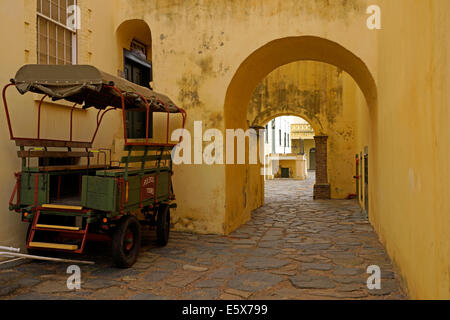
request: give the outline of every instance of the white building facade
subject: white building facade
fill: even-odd
[[[291,153],[291,136],[290,127],[294,117],[290,116],[284,116],[273,119],[266,124],[265,129],[264,146],[265,154],[287,154]]]

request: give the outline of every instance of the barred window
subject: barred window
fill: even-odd
[[[67,25],[67,8],[76,4],[76,0],[37,0],[37,62],[40,64],[77,64],[76,53],[76,30]]]

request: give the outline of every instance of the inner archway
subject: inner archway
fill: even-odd
[[[360,89],[362,93],[369,110],[376,109],[377,99],[377,91],[375,82],[368,68],[363,61],[354,54],[340,45],[327,39],[310,36],[301,36],[278,39],[270,42],[253,52],[239,67],[229,85],[225,99],[224,112],[225,128],[237,128],[260,127],[265,117],[255,122],[250,121],[247,116],[251,99],[256,88],[268,74],[280,67],[296,61],[308,61],[323,62],[334,66],[346,72],[354,81]],[[250,165],[226,165],[226,211],[227,220],[226,225],[229,232],[250,218],[250,212],[263,204],[264,199],[251,199],[251,194],[262,194],[253,191],[259,188],[253,185],[262,182],[257,176],[261,170],[258,166]],[[327,150],[327,133],[319,124],[315,133],[323,138],[324,146],[320,150]],[[316,155],[322,152],[316,147]],[[310,120],[311,124],[314,124],[314,120]]]
[[[310,158],[311,150],[315,148],[315,136],[314,129],[307,121],[300,117],[288,115],[276,117],[269,121],[264,127],[264,169],[265,167],[264,177],[265,183],[269,180],[280,179],[305,180],[307,179],[314,180],[315,173],[315,158]]]

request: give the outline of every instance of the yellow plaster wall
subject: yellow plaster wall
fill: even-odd
[[[379,31],[378,50],[379,62],[378,83],[379,95],[378,108],[373,116],[378,127],[374,138],[375,148],[369,149],[369,155],[378,165],[370,171],[371,190],[378,190],[376,194],[371,194],[370,219],[390,255],[404,277],[412,298],[432,299],[437,298],[450,299],[450,245],[449,144],[450,67],[449,63],[450,25],[448,17],[450,2],[446,0],[423,1],[419,0],[384,0],[380,2],[383,15],[383,30]]]
[[[232,98],[226,93],[230,91],[230,83],[244,60],[256,50],[277,39],[306,35],[322,37],[340,43],[368,62],[369,67],[374,70],[376,65],[375,52],[365,45],[373,40],[373,35],[364,28],[366,16],[365,11],[367,1],[354,1],[343,4],[338,0],[326,1],[276,1],[258,0],[250,5],[244,0],[222,1],[168,1],[164,0],[148,1],[132,1],[117,0],[116,22],[132,19],[144,19],[150,27],[152,35],[152,58],[154,69],[154,89],[167,94],[188,111],[188,128],[192,128],[193,120],[203,120],[205,127],[213,127],[222,130],[226,128],[247,128],[245,114],[251,95],[259,82],[271,71],[284,64],[309,57],[311,51],[298,55],[292,53],[302,46],[302,42],[282,43],[291,54],[275,54],[274,64],[264,64],[265,57],[256,66],[257,72],[253,72],[250,81],[236,82],[240,93]],[[177,197],[184,205],[177,210],[177,216],[186,219],[196,219],[198,232],[209,232],[228,233],[249,219],[251,210],[263,204],[263,191],[258,167],[240,165],[232,166],[216,165],[199,167],[203,170],[182,166],[175,167],[175,178],[179,186],[194,179],[200,184],[210,185],[209,190],[223,190],[219,195],[208,192],[196,194],[197,189],[180,188],[177,192]],[[363,77],[368,70],[353,72],[350,71],[357,78]],[[370,82],[364,82],[365,93],[371,95]],[[345,64],[346,57],[336,54],[334,58]],[[229,116],[236,117],[237,121],[227,121]],[[198,204],[198,198],[206,199],[202,205]],[[231,113],[230,105],[240,111]],[[325,52],[324,48],[317,48],[312,51]]]
[[[314,60],[333,64],[347,72],[359,88],[343,85],[343,104],[348,99],[368,108],[354,114],[358,121],[355,148],[344,151],[355,154],[368,144],[370,160],[369,173],[370,181],[369,218],[406,281],[411,296],[417,298],[450,298],[450,270],[448,173],[449,149],[448,37],[450,4],[447,0],[376,0],[382,10],[382,31],[372,31],[365,27],[367,16],[365,9],[375,1],[305,0],[260,0],[249,3],[243,0],[218,1],[142,0],[79,0],[82,10],[82,29],[79,35],[79,62],[92,64],[112,74],[118,74],[122,67],[116,31],[125,20],[141,19],[149,25],[152,37],[151,58],[154,64],[154,89],[167,94],[188,111],[188,128],[192,130],[193,120],[203,120],[205,127],[246,129],[248,106],[255,89],[268,74],[279,67],[298,60]],[[251,210],[264,203],[258,166],[195,165],[175,167],[175,188],[179,205],[176,215],[179,227],[204,232],[228,233],[249,219]],[[2,0],[0,4],[0,34],[5,50],[0,51],[0,81],[6,83],[21,65],[36,62],[35,2],[23,0]],[[1,163],[0,174],[4,182],[0,188],[0,202],[6,207],[14,183],[13,172],[19,168],[14,145],[9,140],[3,113],[0,137]],[[0,244],[22,246],[25,229],[18,216],[4,210],[0,222]],[[12,119],[21,117],[22,133],[35,132],[33,115],[37,110],[33,97],[23,97],[11,94]],[[120,117],[109,114],[100,133],[98,145],[115,145],[113,137],[120,138]],[[50,104],[43,107],[55,111],[57,123],[66,123],[60,105]],[[67,128],[55,133],[48,118],[43,118],[43,134],[66,134]],[[91,111],[76,111],[76,120],[93,120],[96,116]],[[76,134],[83,135],[89,131],[83,126],[75,128]]]
[[[309,171],[310,165],[310,150],[313,148],[315,148],[315,141],[312,139],[308,139],[304,140],[304,150],[307,161],[307,168]]]
[[[24,64],[36,62],[36,1],[27,1],[6,0],[0,2],[0,11],[2,15],[0,22],[0,37],[5,50],[0,51],[0,82],[2,86],[15,76],[16,71]],[[3,182],[0,188],[0,202],[3,206],[2,214],[0,218],[0,244],[5,245],[12,245],[24,248],[25,240],[26,224],[22,223],[19,214],[7,210],[8,202],[15,183],[14,173],[20,170],[20,162],[14,142],[10,141],[6,118],[2,102],[2,109],[0,113],[1,128],[0,135],[0,159],[1,165],[0,172]],[[22,96],[12,87],[7,92],[8,103],[14,135],[18,137],[36,137],[37,131],[37,108],[40,96],[29,94]],[[113,74],[114,70],[99,53],[89,61],[88,49],[94,52],[101,51],[108,40],[100,36],[96,48],[91,48],[93,35],[102,32],[101,23],[88,14],[88,7],[84,6],[86,0],[79,0],[83,9],[82,26],[86,27],[79,32],[79,49],[78,60],[80,64],[92,63]],[[41,119],[41,138],[69,139],[70,104],[64,103],[53,103],[49,101],[42,104]],[[94,131],[97,112],[93,110],[84,110],[78,109],[74,111],[73,124],[73,140],[89,140]],[[106,115],[93,147],[109,147],[113,144],[114,136],[120,124],[119,116],[111,114]],[[103,8],[101,14],[108,14],[108,8]]]

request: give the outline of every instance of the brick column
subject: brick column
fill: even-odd
[[[314,136],[315,141],[316,157],[316,182],[314,186],[314,199],[330,199],[330,184],[328,183],[327,168],[327,142],[328,136]]]

